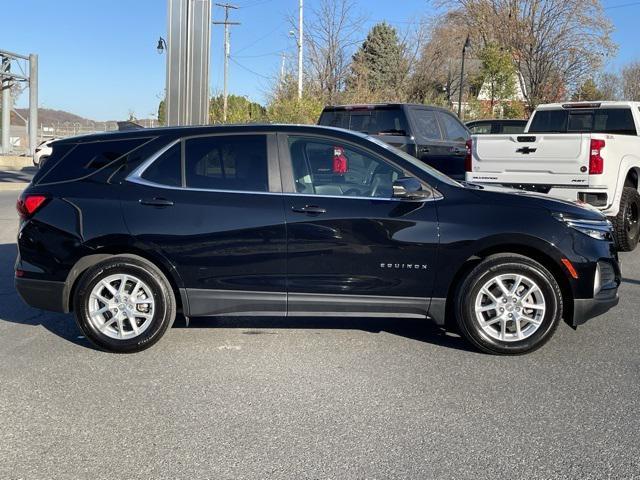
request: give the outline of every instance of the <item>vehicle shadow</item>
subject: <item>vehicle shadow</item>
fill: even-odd
[[[266,334],[278,329],[359,330],[374,333],[384,332],[423,342],[454,349],[472,350],[462,338],[426,320],[419,319],[371,318],[348,317],[342,318],[325,317],[319,318],[291,317],[219,317],[191,318],[188,327],[184,316],[178,315],[173,328],[201,328],[206,329],[233,328],[242,330],[241,334]],[[93,345],[83,337],[71,315],[42,311],[27,306],[18,295],[14,286],[14,264],[17,252],[16,244],[0,244],[0,322],[4,322],[35,326],[41,326],[50,332],[68,341],[83,347],[94,349]]]
[[[426,343],[449,348],[467,351],[475,351],[465,340],[458,335],[425,319],[338,317],[218,317],[190,318],[187,326],[184,317],[180,316],[174,324],[174,328],[202,328],[206,329],[225,328],[241,329],[243,334],[251,335],[274,334],[280,329],[335,330],[358,330],[373,333],[387,333]]]

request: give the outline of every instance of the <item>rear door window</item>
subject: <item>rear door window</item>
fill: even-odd
[[[438,117],[446,139],[450,141],[463,142],[468,139],[469,135],[466,129],[459,120],[452,115],[444,112],[437,112]]]
[[[442,138],[441,132],[434,111],[421,108],[415,108],[411,110],[412,118],[416,129],[416,133],[425,138],[430,139],[441,140]]]
[[[150,140],[149,138],[138,138],[136,139],[125,139],[79,143],[69,150],[66,155],[54,164],[55,159],[51,158],[47,161],[49,167],[46,173],[40,178],[38,183],[51,183],[75,180],[92,174],[134,150]]]
[[[193,138],[185,140],[185,162],[186,188],[264,192],[268,192],[268,163],[266,135],[236,135],[234,136],[217,136]]]

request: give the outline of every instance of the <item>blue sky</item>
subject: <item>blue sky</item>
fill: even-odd
[[[66,110],[96,120],[126,119],[130,110],[142,118],[156,112],[158,103],[163,93],[165,78],[165,56],[156,53],[157,38],[166,33],[166,0],[0,0],[0,11],[3,17],[0,33],[0,49],[26,54],[39,53],[40,77],[40,107]],[[279,71],[281,50],[294,51],[295,41],[287,36],[289,29],[286,17],[297,12],[297,0],[236,0],[236,4],[244,8],[232,12],[232,19],[241,22],[241,26],[232,28],[231,54],[235,62],[230,63],[230,93],[245,95],[254,100],[264,102],[271,80]],[[603,0],[604,5],[616,28],[613,39],[620,45],[618,55],[608,67],[616,69],[628,61],[640,59],[638,20],[640,16],[640,0]],[[371,24],[384,19],[402,29],[409,21],[428,16],[434,12],[428,0],[358,0],[358,10]],[[211,89],[214,94],[222,90],[222,27],[212,26]],[[217,20],[222,19],[223,9],[214,6],[213,17]],[[305,0],[305,8],[312,8],[319,0]],[[24,105],[27,99],[24,94],[17,104]]]

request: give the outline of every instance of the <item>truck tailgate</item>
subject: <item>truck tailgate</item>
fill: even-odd
[[[479,135],[473,137],[472,159],[471,171],[466,174],[467,181],[484,183],[547,185],[568,185],[573,186],[588,185],[590,134],[543,134],[526,134],[492,135]]]

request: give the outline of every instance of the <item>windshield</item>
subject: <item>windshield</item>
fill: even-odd
[[[462,187],[463,185],[444,174],[438,170],[420,161],[411,155],[376,138],[370,136],[366,136],[367,139],[372,142],[399,156],[416,167],[433,177],[438,181],[449,185]]]

